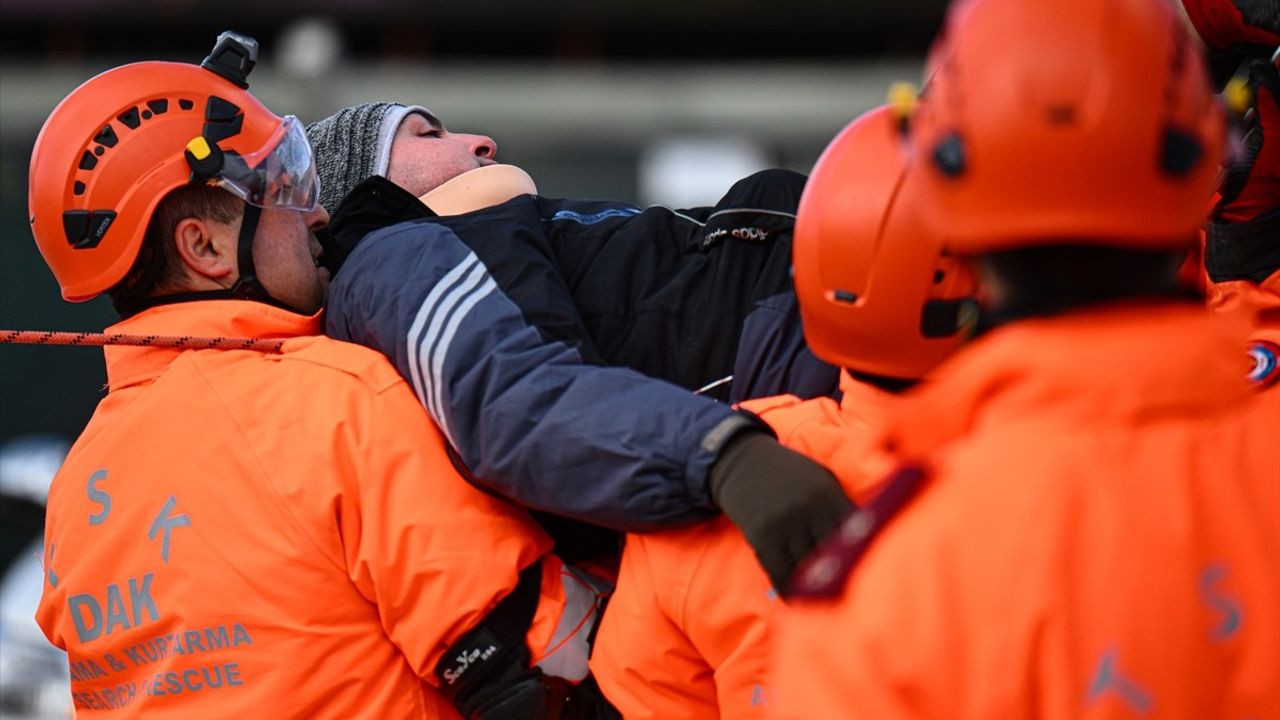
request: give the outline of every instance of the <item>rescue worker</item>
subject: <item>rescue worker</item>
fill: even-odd
[[[1280,85],[1280,14],[1268,12],[1268,3],[1257,0],[1181,0],[1187,23],[1204,42],[1215,86],[1220,89],[1232,110],[1239,114],[1244,135],[1243,149],[1229,162],[1201,243],[1195,246],[1182,271],[1203,290],[1210,307],[1219,312],[1243,315],[1256,325],[1247,348],[1250,380],[1259,391],[1277,387],[1280,377],[1280,245],[1274,240],[1280,233],[1280,150],[1274,141],[1264,144],[1265,137],[1280,134],[1280,114],[1276,99]]]
[[[1210,313],[1177,280],[1178,266],[1203,221],[1223,149],[1224,125],[1199,50],[1164,0],[968,0],[951,9],[926,103],[909,133],[922,179],[919,207],[950,252],[975,257],[983,279],[987,332],[938,367],[939,383],[919,388],[887,422],[882,444],[904,462],[884,487],[880,511],[853,515],[798,572],[793,601],[779,625],[775,674],[780,717],[969,718],[1275,717],[1280,679],[1280,417],[1276,398],[1253,393],[1239,370],[1245,325]]]
[[[284,340],[279,351],[108,346],[108,392],[50,488],[45,540],[45,583],[37,618],[49,641],[69,653],[72,697],[78,713],[120,717],[450,718],[583,717],[609,713],[586,675],[586,635],[592,628],[598,591],[549,552],[552,543],[525,512],[472,486],[454,470],[443,438],[384,356],[320,335],[320,308],[328,277],[314,232],[325,224],[310,147],[297,118],[275,116],[245,89],[258,47],[250,38],[225,32],[203,66],[164,62],[134,63],[97,75],[71,93],[48,117],[31,156],[29,203],[34,236],[66,299],[79,303],[107,291],[124,316],[111,332],[148,336],[225,336]]]
[[[941,243],[921,228],[913,206],[914,178],[906,177],[901,117],[886,105],[857,118],[834,139],[816,165],[799,206],[794,244],[795,282],[806,338],[818,357],[843,368],[841,401],[780,396],[742,403],[772,426],[782,443],[830,466],[859,506],[873,499],[878,483],[892,468],[890,456],[873,445],[875,434],[902,391],[924,377],[963,341],[965,320],[976,320],[975,281],[967,268],[940,253]],[[768,682],[770,618],[779,601],[740,533],[722,517],[691,528],[628,536],[616,589],[602,620],[590,665],[601,689],[627,720],[647,718],[667,720],[770,717],[773,710]]]
[[[1255,325],[1249,339],[1250,379],[1258,390],[1280,387],[1280,210],[1280,143],[1275,140],[1280,134],[1280,72],[1276,62],[1254,61],[1248,71],[1254,99],[1254,125],[1246,139],[1246,156],[1231,166],[1207,227],[1204,256],[1209,306],[1220,312],[1245,314]]]
[[[1251,360],[1250,378],[1258,389],[1275,388],[1280,381],[1280,141],[1280,69],[1280,13],[1265,11],[1265,4],[1251,0],[1182,0],[1194,28],[1220,66],[1234,70],[1244,58],[1255,58],[1244,63],[1247,88],[1252,99],[1251,126],[1247,128],[1243,152],[1230,163],[1207,227],[1203,257],[1209,306],[1222,313],[1243,312],[1257,324],[1248,348]]]
[[[326,332],[374,348],[389,356],[436,420],[476,482],[535,510],[622,531],[644,531],[711,518],[720,509],[744,532],[770,577],[781,585],[795,564],[850,506],[833,476],[818,464],[781,447],[758,420],[719,401],[788,391],[807,396],[833,393],[838,371],[814,359],[803,343],[790,276],[790,235],[804,177],[784,170],[767,171],[739,181],[716,207],[685,210],[538,197],[526,175],[493,206],[491,192],[469,212],[439,204],[443,183],[477,183],[479,177],[510,180],[493,161],[497,146],[484,136],[453,134],[422,107],[384,103],[350,107],[309,127],[327,202],[337,206],[328,253],[343,261],[327,301]],[[617,558],[618,536],[611,532],[584,540],[581,525],[558,524],[559,552]],[[708,398],[689,393],[733,376]]]

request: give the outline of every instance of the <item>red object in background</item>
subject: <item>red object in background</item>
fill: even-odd
[[[281,339],[264,339],[229,337],[213,337],[134,335],[114,333],[71,332],[49,331],[21,331],[0,329],[0,344],[12,344],[84,346],[124,345],[197,349],[232,349],[279,353],[285,341]]]
[[[1274,45],[1280,44],[1280,32],[1250,24],[1246,19],[1240,5],[1254,3],[1261,5],[1275,0],[1183,0],[1183,5],[1192,23],[1205,44],[1216,50],[1226,49],[1234,45],[1245,44]],[[1267,12],[1259,6],[1257,12],[1261,14]]]

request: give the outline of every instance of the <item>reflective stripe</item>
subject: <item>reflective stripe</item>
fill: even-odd
[[[484,269],[481,264],[479,277],[483,277],[484,281],[480,286],[468,295],[457,305],[437,341],[437,347],[432,349],[432,361],[430,381],[435,390],[436,413],[440,418],[439,422],[441,429],[454,447],[457,447],[445,416],[443,406],[443,395],[444,389],[442,381],[443,367],[448,348],[456,334],[460,324],[473,307],[497,288],[496,282]],[[429,330],[428,339],[433,335]]]
[[[473,307],[498,287],[484,265],[474,253],[469,253],[460,263],[435,285],[419,308],[407,337],[408,355],[411,378],[420,401],[432,416],[451,443],[456,446],[444,413],[443,385],[441,377],[445,357],[460,324]]]
[[[755,214],[775,216],[794,220],[797,217],[795,213],[783,211],[758,208],[728,208],[711,213],[708,217],[708,222],[720,216],[732,214]]]
[[[570,210],[560,210],[551,217],[551,221],[570,220],[583,225],[592,225],[613,217],[629,217],[637,215],[642,212],[639,208],[629,207],[613,208],[586,215]]]
[[[426,392],[425,382],[419,365],[418,342],[426,323],[442,294],[456,284],[471,267],[471,254],[441,279],[432,289],[420,306],[415,316],[407,336],[406,348],[411,380],[420,402],[430,413],[432,410]]]
[[[591,650],[588,639],[599,617],[599,601],[607,584],[578,569],[563,565],[560,574],[565,596],[565,604],[556,629],[546,647],[544,656],[536,664],[544,673],[575,682],[580,681],[589,674],[588,662]]]

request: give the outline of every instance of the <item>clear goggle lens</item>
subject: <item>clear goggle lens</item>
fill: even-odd
[[[229,153],[224,166],[214,183],[253,205],[267,209],[287,209],[310,211],[316,208],[319,191],[319,182],[313,155],[302,125],[295,116],[286,116],[280,126],[261,150],[241,156]]]

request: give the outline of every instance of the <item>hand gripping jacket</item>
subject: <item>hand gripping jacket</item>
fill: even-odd
[[[1253,105],[1248,114],[1252,121],[1243,141],[1243,151],[1228,167],[1220,192],[1221,197],[1208,224],[1204,260],[1209,280],[1216,283],[1244,280],[1261,285],[1280,268],[1280,177],[1280,49],[1270,61],[1253,61],[1248,68],[1249,86],[1252,91]]]
[[[952,10],[940,47],[932,53],[936,71],[925,93],[930,97],[910,135],[928,169],[923,206],[950,250],[964,254],[1067,242],[1156,250],[1188,246],[1203,222],[1224,148],[1224,120],[1208,80],[1201,53],[1169,3],[1146,0],[1047,0],[1031,3],[1008,0],[969,0]]]
[[[907,123],[898,123],[887,105],[857,118],[832,141],[817,163],[799,204],[793,252],[796,291],[807,342],[817,356],[834,364],[867,373],[896,378],[921,378],[962,343],[968,335],[961,328],[976,321],[976,281],[968,267],[942,253],[941,241],[922,227],[913,198],[919,173],[908,173],[903,134]]]
[[[908,172],[900,125],[887,107],[873,110],[851,123],[832,142],[816,166],[801,198],[793,247],[797,294],[809,344],[822,359],[869,373],[901,378],[920,378],[961,344],[954,311],[946,313],[948,334],[927,335],[931,303],[950,303],[929,298],[971,295],[976,285],[966,268],[942,256],[939,242],[915,223],[909,190],[916,173]],[[601,626],[591,664],[602,689],[626,718],[743,718],[772,716],[767,674],[772,615],[780,603],[738,530],[721,518],[684,529],[628,537],[617,588]],[[873,443],[886,415],[899,397],[843,374],[840,404],[826,397],[802,402],[792,395],[743,402],[774,429],[781,443],[830,467],[857,503],[874,502],[873,491],[891,468],[889,456]]]
[[[1250,84],[1254,91],[1254,125],[1244,138],[1245,152],[1229,169],[1222,190],[1222,197],[1207,228],[1203,265],[1211,282],[1207,286],[1208,305],[1221,313],[1243,312],[1254,321],[1255,327],[1248,350],[1252,366],[1249,375],[1256,388],[1276,392],[1280,384],[1280,140],[1280,52],[1269,62],[1255,61],[1249,65]]]
[[[1240,377],[1244,323],[1210,316],[1197,306],[1168,304],[1103,309],[1003,325],[954,355],[940,370],[944,380],[921,388],[886,424],[887,442],[900,457],[926,460],[915,497],[885,522],[849,575],[839,575],[834,601],[793,599],[774,630],[778,718],[847,718],[851,708],[875,718],[994,718],[1265,717],[1274,712],[1280,679],[1280,563],[1274,549],[1280,538],[1280,503],[1257,501],[1280,496],[1280,396],[1255,395]],[[851,549],[862,530],[847,526]]]
[[[172,304],[137,314],[114,329],[145,334],[202,332],[288,339],[280,355],[250,351],[115,347],[106,350],[109,391],[52,484],[46,529],[47,577],[38,619],[52,642],[68,651],[74,670],[71,690],[81,711],[116,709],[105,717],[278,717],[415,718],[455,717],[431,672],[450,647],[514,589],[523,569],[541,568],[543,581],[535,620],[526,637],[539,662],[568,606],[548,540],[522,511],[470,486],[454,472],[441,438],[397,374],[379,354],[317,336],[319,321],[256,302],[217,301]],[[345,669],[342,683],[317,669],[328,663]]]
[[[782,603],[742,535],[723,517],[689,527],[628,536],[617,588],[602,619],[590,666],[607,699],[629,720],[701,720],[781,717],[773,700],[770,665],[773,624]],[[746,401],[741,407],[758,415],[776,432],[780,443],[831,468],[845,490],[860,506],[873,500],[880,481],[892,467],[890,458],[874,442],[885,417],[899,400],[897,396],[844,374],[841,381],[842,399],[818,398],[804,401],[789,395]]]
[[[720,400],[790,392],[804,397],[831,393],[837,370],[815,359],[802,342],[789,271],[791,230],[803,177],[784,171],[766,171],[738,182],[717,206],[676,211],[659,207],[643,209],[613,203],[520,196],[500,205],[459,216],[434,217],[418,199],[381,177],[370,178],[350,193],[333,217],[334,241],[353,248],[329,292],[325,330],[332,336],[378,349],[390,357],[453,442],[463,463],[481,483],[530,507],[629,532],[709,517],[714,511],[707,489],[707,472],[723,447],[738,432],[758,427],[753,418],[690,391],[733,373],[733,387]],[[573,477],[548,474],[547,468],[573,468]]]

